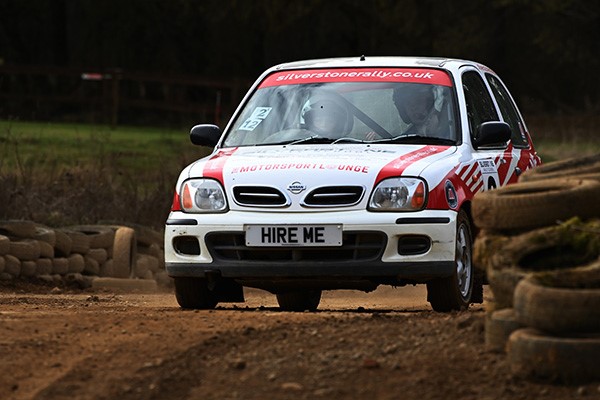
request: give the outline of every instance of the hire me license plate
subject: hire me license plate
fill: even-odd
[[[342,246],[342,224],[324,224],[322,225],[244,225],[245,237],[247,246],[330,246]]]

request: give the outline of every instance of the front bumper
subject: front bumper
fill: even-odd
[[[428,210],[415,213],[375,213],[362,210],[305,213],[253,212],[231,211],[225,214],[210,214],[202,215],[171,212],[165,230],[165,263],[168,274],[173,277],[203,277],[214,273],[225,278],[241,279],[349,279],[360,278],[377,280],[386,278],[424,281],[431,278],[452,276],[454,270],[456,219],[456,212],[444,210]],[[368,237],[370,251],[365,251],[363,246],[348,247],[345,242],[343,248],[329,247],[316,249],[294,248],[246,248],[243,238],[244,224],[298,224],[300,220],[304,224],[341,224],[345,238],[352,237],[355,243]],[[429,237],[430,245],[427,250],[418,254],[399,254],[399,241],[407,237]],[[182,254],[174,244],[180,237],[192,238],[198,242],[198,254]],[[225,245],[223,241],[215,241],[215,236],[230,238],[235,244]],[[372,237],[382,237],[379,245]]]

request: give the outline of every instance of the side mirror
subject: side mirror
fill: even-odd
[[[190,132],[190,139],[193,144],[203,146],[214,148],[218,142],[220,138],[222,133],[219,127],[215,125],[209,124],[201,124],[193,127]]]
[[[484,146],[493,146],[504,147],[511,138],[511,128],[507,123],[499,121],[487,121],[478,126],[476,136],[473,140],[474,147],[477,148]]]

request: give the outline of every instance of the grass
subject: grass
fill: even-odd
[[[0,214],[0,219],[28,219],[51,226],[64,226],[83,223],[96,223],[101,220],[108,220],[139,223],[162,229],[171,204],[174,186],[181,169],[192,161],[209,153],[209,149],[194,146],[190,143],[188,133],[184,131],[172,131],[156,128],[123,127],[113,130],[104,126],[73,124],[58,124],[6,121],[0,121]]]
[[[40,169],[48,173],[76,167],[89,166],[110,166],[113,170],[127,171],[130,175],[142,178],[155,175],[151,172],[163,168],[178,170],[186,163],[207,153],[206,149],[191,146],[187,132],[181,131],[171,131],[155,128],[121,127],[114,130],[104,126],[0,121],[0,172],[13,171],[24,169],[33,170]]]
[[[541,139],[534,142],[535,147],[543,162],[546,163],[568,158],[580,157],[600,153],[600,141],[591,141],[587,140],[583,141],[575,139],[574,140],[556,139]]]
[[[562,159],[590,155],[600,153],[600,117],[593,115],[574,115],[570,116],[552,115],[543,115],[539,116],[531,116],[526,118],[529,130],[533,138],[535,147],[544,162],[550,162]]]

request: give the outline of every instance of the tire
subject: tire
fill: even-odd
[[[85,254],[84,259],[84,268],[83,272],[85,275],[98,276],[100,272],[100,265],[97,260],[96,260],[92,258]]]
[[[587,265],[576,267],[557,270],[543,271],[532,273],[532,279],[536,282],[544,286],[551,287],[569,289],[600,289],[600,258]]]
[[[40,256],[41,251],[39,242],[33,239],[13,239],[10,243],[10,248],[8,254],[12,255],[21,260],[22,261],[33,261],[37,260]]]
[[[574,333],[600,333],[600,288],[594,289],[577,289],[546,287],[537,283],[529,277],[519,282],[515,290],[514,297],[514,307],[517,320],[523,325],[555,334]]]
[[[596,154],[590,156],[573,158],[547,163],[532,169],[526,171],[520,176],[519,181],[524,182],[536,181],[544,179],[550,179],[571,176],[579,176],[583,174],[600,173],[600,154]]]
[[[200,278],[176,277],[174,279],[176,299],[181,308],[186,309],[211,309],[215,308],[218,302],[216,294],[208,289],[208,287],[206,279]]]
[[[36,262],[36,273],[34,273],[38,276],[43,275],[51,275],[53,270],[53,268],[52,259],[48,258],[39,258]]]
[[[6,236],[0,234],[0,255],[7,255],[10,249],[10,239]]]
[[[309,311],[316,311],[320,302],[322,291],[320,290],[302,290],[298,291],[294,291],[277,293],[276,296],[279,306],[282,311],[289,311],[300,312],[308,310]]]
[[[104,248],[91,248],[89,252],[85,256],[93,259],[97,261],[100,265],[106,262],[108,258],[108,254],[106,249]]]
[[[498,269],[488,268],[487,276],[494,300],[498,308],[509,308],[513,307],[514,292],[518,283],[527,276],[528,272],[517,268],[512,268]]]
[[[473,263],[475,268],[482,271],[486,271],[491,264],[491,258],[502,249],[510,239],[511,237],[487,231],[480,231],[475,239],[473,247]]]
[[[39,241],[45,242],[49,244],[54,247],[56,243],[56,235],[54,229],[47,227],[43,225],[35,225],[35,234],[33,238]]]
[[[447,278],[441,278],[432,280],[427,283],[427,299],[435,311],[442,312],[447,312],[455,310],[463,310],[467,308],[471,302],[471,298],[474,288],[474,277],[475,273],[472,260],[473,244],[470,221],[465,211],[461,210],[458,214],[457,221],[455,263],[455,269],[453,275]]]
[[[482,229],[497,231],[506,231],[525,230],[545,226],[555,225],[557,220],[565,220],[577,216],[583,219],[599,216],[600,213],[596,206],[596,199],[600,197],[600,182],[593,180],[584,180],[572,178],[565,178],[561,179],[551,179],[529,182],[516,183],[493,190],[478,193],[473,199],[472,208],[475,225]]]
[[[4,274],[5,273],[10,274],[11,276],[15,278],[20,276],[21,270],[21,260],[9,254],[8,254],[4,256],[5,260]]]
[[[600,335],[575,335],[556,337],[547,335],[537,330],[530,328],[518,329],[510,335],[507,346],[507,358],[513,375],[517,377],[568,384],[583,384],[600,380]]]
[[[71,240],[71,245],[70,252],[79,254],[84,255],[89,251],[90,247],[90,238],[85,233],[69,229],[62,229],[62,232],[66,234]]]
[[[84,258],[81,254],[75,253],[73,253],[67,257],[68,263],[69,264],[68,271],[70,273],[82,273],[84,270],[85,266],[85,262]]]
[[[114,277],[114,270],[113,263],[114,265],[113,259],[108,259],[106,262],[100,265],[100,269],[99,276],[104,277]]]
[[[484,337],[486,350],[494,352],[503,353],[506,351],[506,347],[510,334],[514,331],[522,327],[522,325],[517,321],[515,313],[512,308],[507,308],[487,313],[486,315]]]
[[[36,261],[33,261],[29,260],[27,261],[22,261],[21,264],[20,277],[26,278],[30,278],[36,276],[37,272],[37,266]]]
[[[66,233],[59,229],[55,230],[55,243],[54,247],[55,251],[55,256],[60,257],[68,257],[71,253],[72,244],[72,240]]]
[[[127,278],[132,277],[133,271],[133,267],[135,264],[137,248],[136,241],[135,230],[128,227],[119,227],[115,233],[113,252],[113,273],[115,278]]]
[[[61,257],[56,257],[52,259],[52,274],[66,275],[69,271],[69,263],[67,258]]]
[[[40,240],[38,239],[37,241],[39,245],[40,249],[40,257],[45,258],[53,258],[54,256],[55,251],[54,246],[47,242],[48,241]]]
[[[494,269],[517,268],[532,272],[537,271],[571,268],[583,266],[598,258],[598,249],[600,245],[600,239],[596,233],[594,224],[582,224],[578,219],[574,218],[562,224],[533,230],[513,236],[492,249],[493,254],[490,255],[488,266]]]
[[[26,220],[4,220],[0,222],[0,234],[8,236],[14,236],[20,238],[33,238],[36,233],[36,225],[34,222]]]
[[[91,249],[102,248],[108,248],[112,246],[114,241],[115,234],[115,230],[109,226],[97,225],[78,225],[69,227],[70,230],[76,231],[84,234],[89,237],[89,245]]]

